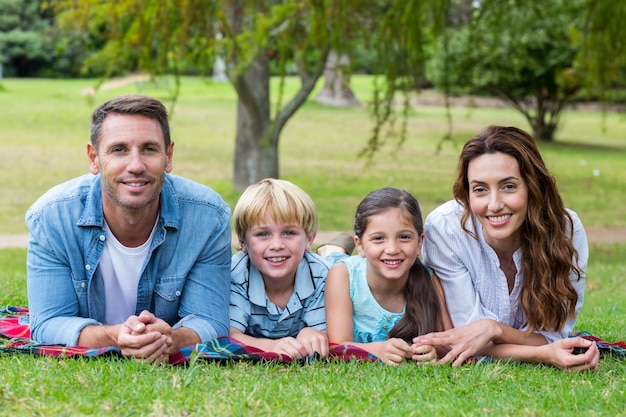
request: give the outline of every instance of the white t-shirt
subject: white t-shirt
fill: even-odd
[[[156,221],[150,236],[146,242],[140,246],[131,248],[123,246],[115,237],[105,222],[106,241],[96,273],[102,280],[104,284],[106,306],[105,315],[105,324],[119,324],[125,322],[128,317],[136,313],[137,294],[140,277],[150,249],[156,227]]]

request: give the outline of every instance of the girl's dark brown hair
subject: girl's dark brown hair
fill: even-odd
[[[466,143],[461,153],[453,189],[454,196],[464,207],[461,223],[465,231],[471,234],[465,226],[471,215],[469,199],[468,166],[473,159],[484,154],[503,153],[512,157],[518,162],[520,173],[528,189],[527,216],[521,230],[522,266],[524,277],[520,298],[521,306],[525,314],[529,330],[560,331],[568,319],[575,317],[575,311],[578,295],[571,282],[570,275],[573,270],[580,277],[583,272],[578,266],[578,254],[572,243],[573,225],[571,217],[565,209],[554,178],[548,170],[531,136],[523,130],[513,127],[490,126]]]
[[[409,270],[409,276],[405,290],[406,313],[388,333],[387,338],[401,338],[411,344],[413,338],[419,335],[442,330],[443,322],[438,297],[431,276],[426,268],[418,258]],[[354,223],[354,234],[361,239],[371,217],[391,208],[399,208],[414,226],[420,237],[423,233],[423,223],[421,211],[418,202],[409,192],[395,188],[388,187],[372,191],[361,202],[357,208]]]

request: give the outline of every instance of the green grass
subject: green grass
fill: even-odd
[[[536,416],[562,416],[575,415],[608,416],[623,415],[626,402],[626,362],[609,357],[602,357],[598,372],[569,374],[550,367],[503,362],[483,363],[456,368],[445,366],[418,366],[408,363],[395,367],[365,363],[315,363],[308,366],[241,363],[220,364],[194,360],[189,366],[149,366],[118,358],[100,358],[61,360],[20,355],[0,355],[0,415],[105,415],[110,416],[137,415],[158,416],[217,415],[232,416],[352,415],[384,416],[388,415],[469,416],[495,415]],[[626,291],[622,284],[626,271],[626,245],[592,245],[588,274],[586,299],[576,329],[586,329],[608,340],[625,340],[623,319],[626,315]],[[0,250],[0,270],[1,304],[26,302],[25,249]]]
[[[525,119],[510,109],[452,109],[454,124],[452,140],[443,142],[440,153],[436,149],[447,129],[445,111],[440,107],[417,107],[411,111],[408,123],[408,137],[400,149],[395,138],[390,138],[371,165],[357,156],[371,134],[372,124],[366,107],[342,109],[324,107],[312,101],[304,106],[287,125],[281,137],[280,148],[280,176],[295,182],[311,195],[318,207],[321,230],[350,230],[355,206],[372,189],[390,185],[408,189],[420,199],[424,215],[451,196],[451,184],[459,151],[465,141],[489,124],[508,124],[528,128]],[[85,146],[89,138],[89,117],[95,105],[119,94],[138,91],[135,83],[111,90],[101,90],[90,102],[80,92],[95,84],[95,80],[41,80],[5,79],[0,94],[0,176],[0,233],[26,233],[23,213],[36,198],[53,185],[88,171]],[[623,115],[575,112],[569,111],[563,115],[561,129],[554,144],[541,145],[542,153],[557,179],[566,204],[580,215],[586,226],[626,226],[626,210],[617,210],[626,194],[626,177],[623,166],[626,161],[626,119]],[[240,193],[232,189],[236,100],[232,87],[226,84],[215,84],[196,78],[184,78],[171,123],[175,147],[173,172],[209,185],[221,193],[232,207]],[[355,77],[353,81],[359,97],[366,102],[371,90],[371,77]],[[171,93],[167,88],[146,88],[143,92],[167,100]],[[292,94],[297,81],[289,79],[285,95]],[[599,170],[599,176],[592,175],[594,168]]]
[[[345,415],[431,415],[608,416],[623,415],[626,402],[626,362],[603,357],[598,373],[568,374],[549,367],[500,362],[461,367],[403,365],[396,368],[372,364],[338,363],[304,366],[240,363],[214,364],[196,361],[188,366],[146,366],[118,358],[63,360],[15,355],[0,356],[0,415]],[[319,209],[322,230],[350,230],[355,205],[369,190],[388,185],[406,188],[419,198],[425,214],[452,195],[450,189],[458,153],[465,140],[489,124],[509,124],[527,127],[522,117],[507,109],[452,109],[455,126],[452,140],[444,143],[440,153],[435,150],[447,127],[442,107],[420,107],[411,111],[408,139],[400,150],[392,139],[369,167],[356,156],[370,135],[371,125],[366,108],[332,109],[310,102],[289,123],[280,141],[281,176],[297,183],[313,197]],[[24,233],[23,212],[43,192],[56,183],[88,171],[84,145],[88,142],[89,116],[95,104],[122,93],[138,91],[134,85],[100,92],[90,104],[80,91],[95,84],[93,80],[3,80],[0,97],[0,233]],[[586,226],[626,227],[624,162],[626,121],[623,115],[608,114],[604,121],[599,113],[566,112],[555,144],[541,145],[543,155],[556,176],[567,205],[578,212]],[[232,190],[232,160],[236,102],[230,86],[206,83],[198,79],[184,79],[182,93],[171,122],[175,142],[174,172],[213,186],[232,206],[240,193]],[[575,329],[587,329],[607,340],[625,340],[623,320],[626,315],[626,289],[622,283],[626,274],[626,244],[594,244],[591,248],[585,303]],[[26,305],[25,249],[0,249],[0,304]],[[362,101],[371,89],[371,79],[359,76],[353,80]],[[143,91],[167,100],[169,90],[162,88]]]

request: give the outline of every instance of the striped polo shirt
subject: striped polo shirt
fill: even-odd
[[[306,252],[296,271],[294,290],[285,308],[279,308],[267,297],[263,279],[259,271],[250,261],[248,255],[241,251],[232,256],[231,265],[230,320],[230,326],[254,337],[276,339],[287,337],[296,337],[303,328],[310,327],[319,330],[326,330],[324,299],[325,281],[330,265],[325,259],[311,252]]]

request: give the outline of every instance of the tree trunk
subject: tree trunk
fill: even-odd
[[[353,106],[359,106],[360,102],[355,96],[349,84],[349,77],[344,74],[349,72],[344,70],[350,65],[350,60],[348,56],[344,54],[339,57],[333,50],[328,55],[324,71],[324,84],[323,88],[314,99],[318,102],[327,105],[342,107]]]
[[[234,84],[238,94],[237,119],[235,146],[234,169],[234,188],[240,190],[251,184],[268,177],[278,178],[279,174],[278,152],[276,135],[270,135],[270,72],[268,59],[260,53],[246,72],[236,77]]]

